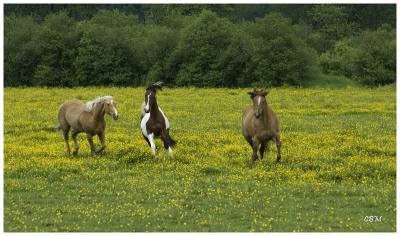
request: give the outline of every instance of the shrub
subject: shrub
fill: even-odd
[[[396,81],[396,36],[395,31],[387,26],[383,26],[374,31],[364,31],[358,36],[342,40],[336,43],[333,49],[321,55],[319,59],[319,62],[325,72],[339,74],[347,76],[366,85],[372,86],[388,84]]]

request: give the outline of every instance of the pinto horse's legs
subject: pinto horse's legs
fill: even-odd
[[[101,145],[99,149],[96,150],[96,153],[99,153],[104,150],[106,146],[105,143],[105,135],[104,131],[98,134],[98,135],[100,142]]]
[[[150,144],[150,148],[151,147],[154,158],[156,158],[156,146],[154,142],[154,134],[152,133],[148,135],[148,140]]]
[[[89,143],[92,155],[95,155],[95,147],[93,141],[93,136],[91,134],[87,133],[86,136],[87,134],[87,139]]]
[[[142,133],[143,136],[147,143],[148,143],[149,147],[151,147],[151,145],[147,137]]]
[[[74,146],[73,155],[76,155],[78,153],[79,147],[77,140],[77,134],[79,134],[79,131],[73,130],[72,133],[72,138],[74,142]]]
[[[274,139],[275,144],[276,142],[277,150],[277,158],[276,162],[278,163],[280,161],[281,157],[281,143],[279,133]]]
[[[167,132],[165,131],[162,136],[161,138],[162,138],[164,146],[165,149],[168,150],[168,154],[172,156],[172,148],[170,148],[174,145],[172,145],[170,137],[169,137]]]

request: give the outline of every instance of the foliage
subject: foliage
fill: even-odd
[[[314,30],[313,34],[309,37],[310,45],[311,45],[320,52],[323,52],[331,48],[335,43],[337,41],[345,37],[353,35],[357,33],[358,26],[355,22],[351,22],[348,14],[343,6],[335,5],[327,5],[316,5],[311,9],[310,13],[311,25]]]
[[[179,67],[179,70],[176,75],[176,84],[179,86],[185,86],[192,85],[202,87],[208,86],[213,87],[228,86],[224,83],[225,79],[223,74],[225,65],[220,62],[220,57],[226,50],[230,43],[231,33],[231,24],[226,20],[219,18],[216,14],[209,11],[204,11],[201,15],[183,30],[181,35],[181,39],[171,60],[173,64]]]
[[[64,11],[59,13],[50,15],[46,17],[38,30],[35,42],[40,52],[40,58],[33,77],[34,80],[33,85],[50,86],[75,86],[79,83],[74,82],[75,72],[71,70],[73,62],[76,56],[76,51],[78,35],[76,29],[76,22],[71,19]]]
[[[4,24],[4,71],[5,69],[4,78],[5,86],[20,86],[25,85],[29,86],[35,84],[31,81],[39,59],[40,52],[34,40],[35,34],[38,27],[37,23],[33,19],[32,17],[6,17]]]
[[[296,32],[296,28],[292,26],[289,19],[279,14],[272,13],[246,27],[250,36],[251,62],[250,66],[251,76],[248,80],[250,85],[278,86],[287,85],[301,85],[311,77],[310,72],[311,68],[316,57],[315,52],[306,45],[304,41],[300,38]]]
[[[37,4],[6,4],[5,9],[4,61],[6,86],[78,86],[99,85],[132,86],[145,85],[161,79],[172,86],[224,87],[269,86],[303,86],[315,78],[320,64],[324,71],[351,77],[364,84],[376,85],[394,82],[395,66],[392,58],[395,52],[392,41],[380,48],[380,44],[368,46],[364,37],[374,40],[385,36],[377,32],[377,23],[385,23],[387,31],[395,32],[395,5],[385,4],[380,5],[296,4],[287,5],[205,4],[166,4],[162,5],[120,4]]]
[[[371,86],[382,85],[392,83],[396,81],[396,34],[394,30],[389,27],[384,25],[375,31],[364,31],[358,36],[351,38],[342,40],[336,43],[334,49],[322,54],[320,58],[320,63],[325,72],[331,72],[344,75],[352,78],[363,84]]]
[[[140,106],[144,98],[144,88],[131,88],[95,87],[68,89],[54,88],[4,88],[4,231],[9,232],[35,231],[46,232],[62,231],[91,232],[196,231],[275,232],[310,231],[327,232],[336,231],[373,232],[396,231],[396,86],[375,88],[305,89],[283,88],[273,89],[266,98],[280,119],[282,146],[282,164],[275,164],[276,148],[271,142],[271,151],[253,166],[247,164],[252,150],[241,134],[240,121],[243,109],[252,103],[247,93],[251,89],[204,89],[190,88],[166,89],[158,94],[158,102],[170,120],[172,137],[178,141],[173,158],[164,153],[161,140],[156,140],[159,155],[157,160],[153,160],[151,151],[141,134],[139,122]],[[107,148],[103,155],[91,157],[85,134],[79,134],[80,153],[76,156],[65,155],[65,144],[61,133],[52,129],[56,123],[58,106],[66,99],[79,98],[85,102],[100,95],[114,95],[121,118],[115,122],[107,116],[106,140]],[[381,222],[365,223],[364,217],[375,214],[384,218]]]

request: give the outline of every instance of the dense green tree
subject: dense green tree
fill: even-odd
[[[73,61],[75,60],[78,35],[76,29],[76,22],[64,12],[61,12],[56,14],[51,14],[46,17],[41,26],[34,41],[35,41],[40,52],[40,60],[36,68],[34,75],[34,85],[57,86],[61,85],[68,86],[73,86],[78,85],[74,79]]]
[[[334,49],[325,53],[320,56],[320,63],[323,69],[327,72],[345,75],[354,79],[362,83],[363,84],[372,86],[393,83],[396,79],[396,34],[394,29],[387,25],[385,25],[374,31],[364,31],[358,36],[342,40],[336,43]]]
[[[316,56],[314,51],[307,46],[304,41],[300,38],[296,32],[297,28],[292,25],[289,19],[284,17],[280,14],[272,13],[258,20],[253,24],[246,27],[250,33],[251,43],[251,77],[248,83],[255,85],[273,86],[290,85],[302,85],[306,80],[310,79],[310,71]]]
[[[273,4],[169,4],[159,5],[121,4],[5,4],[4,37],[5,86],[66,86],[101,85],[138,86],[161,80],[171,85],[186,86],[215,86],[220,87],[302,85],[311,78],[318,61],[324,72],[345,75],[370,86],[395,82],[395,4]],[[316,51],[320,55],[317,61]],[[384,22],[384,27],[379,27]]]
[[[137,17],[127,15],[115,10],[111,11],[106,10],[102,10],[89,21],[83,22],[79,25],[79,30],[83,36],[80,41],[77,58],[74,63],[79,83],[83,85],[95,84],[98,85],[107,85],[111,84],[120,85],[140,85],[140,75],[142,72],[139,59],[137,56],[135,47],[136,45],[135,36],[140,30]]]
[[[355,22],[351,22],[346,10],[343,6],[327,4],[328,5],[316,5],[311,9],[310,14],[310,19],[314,32],[309,39],[309,44],[311,45],[320,52],[323,52],[327,50],[332,48],[335,42],[345,37],[351,36],[356,34],[358,30],[358,26]]]
[[[5,17],[4,22],[4,78],[5,86],[23,86],[21,85],[29,86],[33,85],[32,79],[37,65],[39,62],[40,51],[35,41],[34,42],[35,35],[39,28],[39,26],[32,17],[18,17],[13,16],[9,17]]]
[[[175,62],[174,64],[179,66],[179,70],[176,75],[176,84],[182,86],[192,85],[199,86],[223,86],[224,79],[222,70],[224,66],[219,63],[220,57],[227,48],[230,42],[231,32],[231,25],[226,19],[220,18],[214,13],[209,11],[203,11],[192,23],[182,31],[181,39],[171,60]]]

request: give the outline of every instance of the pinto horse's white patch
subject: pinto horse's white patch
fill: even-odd
[[[158,108],[159,110],[163,116],[164,117],[166,129],[169,129],[170,126],[169,121],[165,114],[163,112],[159,106]]]
[[[147,102],[145,106],[145,112],[149,112],[149,101],[150,97],[149,99],[151,92],[148,96]]]
[[[149,140],[153,155],[156,156],[156,146],[154,142],[154,134],[152,133],[148,135],[148,140]]]
[[[150,116],[150,112],[146,113],[144,113],[144,115],[141,121],[141,124],[140,124],[143,135],[148,138],[149,135],[146,127],[148,120],[149,122]]]

